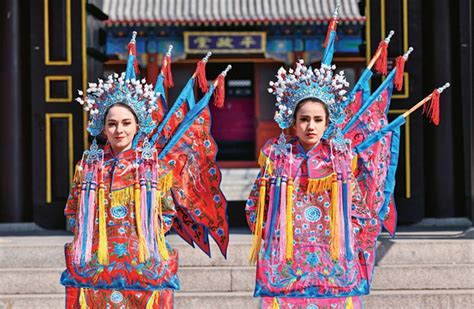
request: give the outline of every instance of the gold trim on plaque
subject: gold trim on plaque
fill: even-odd
[[[245,32],[230,32],[208,31],[201,32],[199,31],[185,31],[183,34],[184,46],[184,50],[185,54],[198,54],[205,53],[209,51],[218,54],[231,54],[254,53],[264,53],[266,50],[266,32],[261,31]],[[241,36],[256,35],[260,36],[262,41],[261,48],[257,49],[240,49],[236,48],[228,49],[213,49],[211,48],[193,49],[190,50],[188,42],[191,35],[196,36],[202,35],[203,36]]]

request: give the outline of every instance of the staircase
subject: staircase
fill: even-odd
[[[458,233],[421,233],[400,233],[396,241],[381,237],[378,249],[377,265],[371,294],[363,299],[366,308],[474,308],[474,239],[467,239]],[[198,249],[191,248],[175,235],[171,235],[168,239],[173,247],[179,249],[180,263],[179,273],[182,290],[175,294],[175,308],[258,308],[260,302],[252,296],[254,284],[255,268],[248,265],[247,258],[251,240],[250,235],[239,235],[231,234],[227,261],[220,255],[216,245],[212,247],[214,257],[210,259]],[[64,266],[63,244],[70,240],[70,236],[51,236],[0,237],[0,309],[21,308],[64,308],[64,289],[59,283],[59,278]]]

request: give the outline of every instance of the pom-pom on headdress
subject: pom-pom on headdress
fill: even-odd
[[[339,125],[344,119],[343,109],[340,103],[346,100],[345,95],[347,91],[344,88],[349,86],[342,71],[334,75],[335,65],[330,66],[322,64],[320,68],[312,70],[311,67],[306,67],[303,60],[299,60],[296,65],[295,69],[290,68],[287,72],[283,67],[278,70],[276,82],[271,81],[268,91],[276,96],[276,105],[278,109],[275,114],[274,118],[282,130],[283,129],[289,128],[293,123],[295,109],[298,103],[307,98],[315,98],[327,105],[329,112],[329,120]]]
[[[139,80],[135,78],[134,70],[127,69],[127,73],[109,75],[106,81],[99,79],[97,83],[89,83],[89,86],[84,97],[83,91],[78,91],[79,97],[75,99],[82,105],[84,110],[89,112],[89,121],[88,130],[92,136],[97,136],[103,131],[106,111],[112,106],[117,103],[123,103],[130,107],[134,112],[138,120],[139,130],[146,134],[150,134],[157,124],[153,120],[151,115],[153,111],[157,110],[157,99],[160,94],[154,92],[153,85],[147,84],[145,79]],[[128,46],[130,55],[127,67],[135,68],[136,57],[134,53],[136,32],[135,31]]]

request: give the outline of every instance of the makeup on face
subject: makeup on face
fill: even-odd
[[[303,148],[307,151],[319,143],[327,127],[327,112],[324,106],[324,103],[314,100],[310,100],[301,103],[302,105],[297,109],[295,119],[295,125],[296,134],[298,137]]]
[[[134,114],[127,108],[123,106],[118,105],[110,108],[106,116],[104,132],[115,154],[117,154],[123,151],[130,149],[134,137],[137,132],[137,123]]]

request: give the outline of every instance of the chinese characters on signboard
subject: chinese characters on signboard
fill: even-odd
[[[184,37],[185,53],[190,54],[201,54],[210,51],[217,54],[220,53],[264,53],[266,46],[266,32],[184,32]]]

